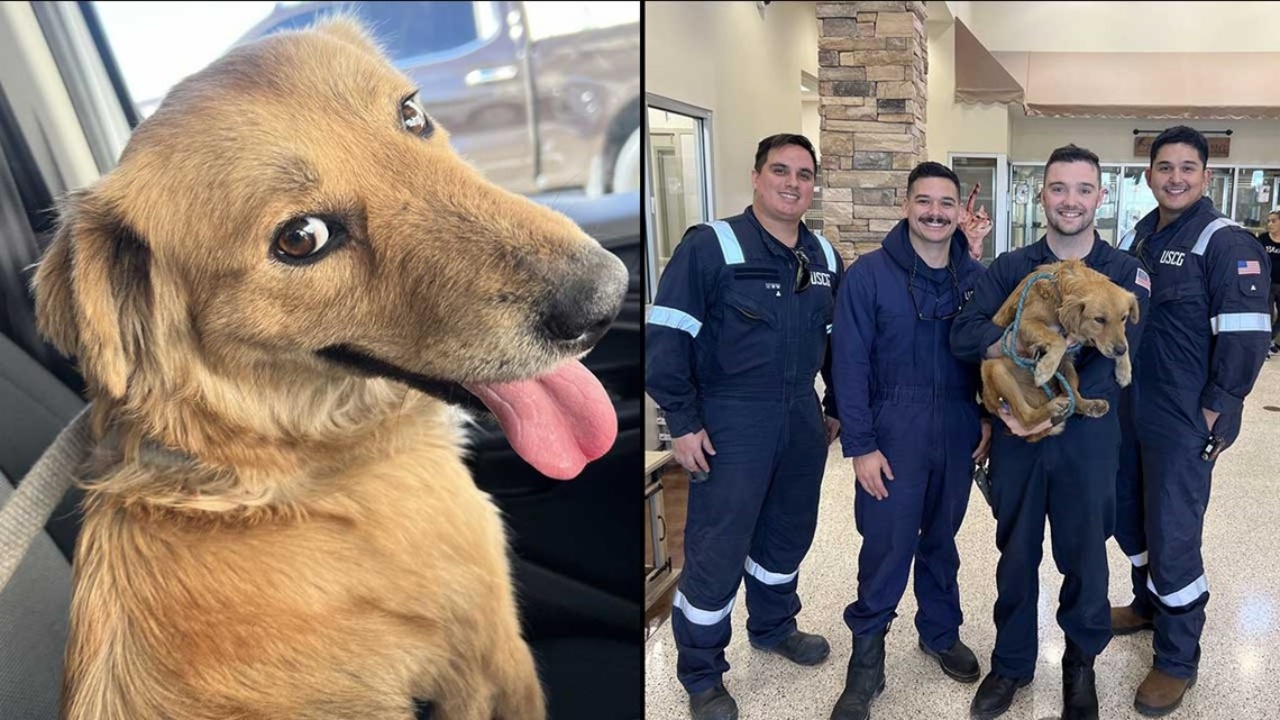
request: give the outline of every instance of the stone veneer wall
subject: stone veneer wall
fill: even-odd
[[[899,221],[910,169],[926,158],[925,133],[926,78],[928,69],[925,3],[917,0],[816,3],[816,12],[821,25],[819,44],[820,147],[823,167],[822,202],[824,236],[836,244],[847,263],[880,245],[886,233]]]

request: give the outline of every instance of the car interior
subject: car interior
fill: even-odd
[[[556,481],[539,474],[514,453],[493,417],[480,416],[469,464],[479,487],[492,495],[506,520],[522,621],[547,692],[549,716],[553,720],[639,718],[642,712],[642,589],[631,562],[640,552],[643,528],[630,475],[640,468],[643,417],[640,355],[642,254],[638,191],[593,198],[558,193],[532,198],[565,213],[625,262],[631,274],[625,307],[610,331],[584,361],[607,389],[618,415],[618,438],[612,450],[572,481]],[[4,502],[56,436],[85,405],[84,386],[72,359],[62,357],[37,335],[29,282],[55,225],[58,198],[109,170],[138,118],[92,3],[0,3],[0,478],[0,503]],[[9,720],[49,720],[56,717],[81,495],[75,488],[63,499],[0,596],[0,716]],[[430,706],[424,704],[419,717],[430,717]]]

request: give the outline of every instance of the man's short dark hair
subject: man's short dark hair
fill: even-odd
[[[1160,133],[1152,143],[1150,154],[1150,166],[1153,167],[1159,150],[1166,144],[1185,144],[1195,148],[1203,165],[1207,167],[1208,153],[1208,144],[1204,135],[1191,127],[1179,125],[1167,129]]]
[[[1053,150],[1045,166],[1044,171],[1047,178],[1049,167],[1056,163],[1087,162],[1093,165],[1098,173],[1099,183],[1101,182],[1101,170],[1099,157],[1091,151],[1071,144]]]
[[[765,138],[759,142],[755,160],[754,168],[757,173],[761,173],[770,151],[788,145],[795,145],[807,150],[813,161],[813,168],[816,173],[818,165],[815,149],[810,140],[803,135],[795,134],[776,134]]]
[[[943,178],[950,180],[956,187],[957,199],[960,194],[960,181],[956,173],[950,168],[940,163],[932,161],[927,161],[919,164],[909,174],[907,190],[909,195],[912,187],[917,180],[930,177]]]

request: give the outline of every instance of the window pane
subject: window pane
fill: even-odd
[[[821,234],[824,226],[822,207],[822,184],[823,174],[820,160],[815,169],[815,184],[813,198],[809,209],[805,214],[802,219],[806,226],[813,232]]]
[[[1100,237],[1111,245],[1115,246],[1121,236],[1117,232],[1118,219],[1117,214],[1120,197],[1119,186],[1121,180],[1120,167],[1104,165],[1101,168],[1101,190],[1105,190],[1106,194],[1096,212],[1095,219],[1095,225]]]
[[[1219,168],[1214,171],[1207,193],[1211,199],[1216,210],[1228,215],[1230,209],[1227,204],[1230,187],[1230,178],[1231,170],[1226,170]]]
[[[1012,180],[1012,200],[1010,249],[1017,249],[1036,243],[1043,231],[1043,211],[1040,201],[1040,191],[1043,185],[1043,165],[1018,165],[1013,167]]]
[[[427,111],[448,131],[454,148],[489,180],[509,190],[526,195],[558,193],[597,195],[638,191],[641,176],[639,3],[522,3],[509,13],[495,2],[273,2],[134,2],[116,0],[94,3],[128,91],[142,119],[152,114],[175,83],[201,70],[234,47],[281,31],[303,29],[339,12],[353,14],[365,24],[393,62],[419,89]],[[539,41],[523,32],[525,12],[555,26],[560,37]]]
[[[1255,234],[1266,229],[1266,219],[1269,212],[1277,207],[1277,190],[1280,190],[1280,169],[1241,168],[1236,171],[1234,208],[1231,217]]]
[[[526,3],[525,10],[531,38],[536,41],[541,39],[631,23],[638,23],[640,19],[640,3],[628,2],[593,2],[560,0],[556,2]]]
[[[985,206],[987,212],[996,222],[996,205],[994,200],[998,162],[997,158],[967,157],[954,157],[953,168],[960,180],[960,194],[959,199],[962,204],[966,203],[970,192],[976,183],[981,183],[981,187],[975,199],[974,206],[975,212]],[[984,240],[983,262],[987,263],[995,257],[996,232],[994,226]]]
[[[358,3],[360,15],[367,20],[393,60],[400,60],[427,54],[453,50],[477,39],[478,33],[475,13],[471,2],[396,2],[379,1]]]
[[[676,112],[648,107],[651,158],[650,163],[655,219],[654,228],[654,255],[657,274],[651,283],[656,288],[657,280],[675,248],[689,227],[705,221],[705,188],[702,120]]]
[[[225,52],[254,25],[270,16],[276,6],[275,2],[142,2],[116,0],[94,3],[108,41],[131,97],[143,117],[149,116],[169,89],[181,79],[200,70]],[[303,13],[312,18],[315,13]]]
[[[1157,203],[1148,186],[1144,176],[1146,166],[1126,166],[1121,185],[1121,220],[1119,230],[1121,238],[1135,227],[1139,221],[1157,207]]]

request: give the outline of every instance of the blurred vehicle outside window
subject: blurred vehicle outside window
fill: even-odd
[[[448,131],[456,150],[491,181],[519,194],[581,193],[591,197],[638,190],[640,182],[640,2],[515,2],[507,0],[461,2],[439,1],[389,2],[135,2],[114,0],[93,3],[140,118],[149,117],[172,86],[234,47],[280,32],[303,29],[336,13],[352,14],[363,22],[398,69],[418,85],[427,112]]]

